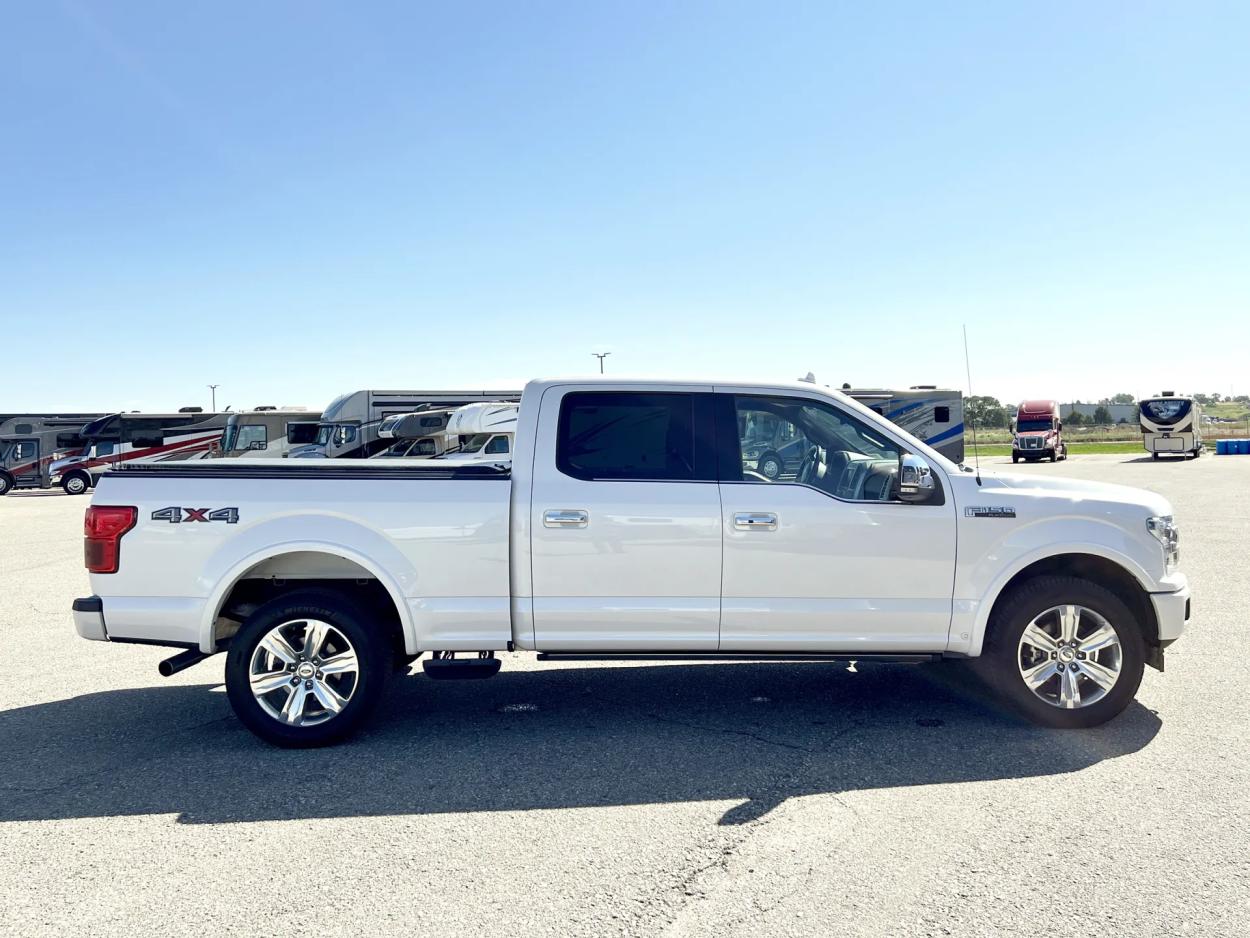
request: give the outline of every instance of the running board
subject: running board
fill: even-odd
[[[441,653],[449,657],[428,658],[422,661],[422,668],[427,677],[437,680],[473,680],[493,677],[500,671],[501,661],[492,654],[486,657],[478,656],[462,658],[451,657],[452,653]]]
[[[848,661],[894,663],[923,663],[941,660],[943,656],[939,653],[896,654],[892,653],[839,653],[713,652],[600,653],[576,651],[546,651],[537,653],[537,661],[621,661],[640,660],[663,661],[706,661],[710,662],[731,660],[760,661]]]

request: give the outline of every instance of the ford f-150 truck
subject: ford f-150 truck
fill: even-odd
[[[432,677],[487,677],[500,669],[499,650],[532,649],[542,658],[646,656],[919,660],[978,657],[1002,693],[1027,716],[1046,725],[1084,728],[1113,718],[1134,698],[1146,663],[1162,669],[1163,649],[1181,634],[1189,614],[1189,588],[1178,568],[1178,533],[1168,501],[1150,492],[1090,482],[997,475],[955,465],[884,418],[837,392],[804,383],[775,385],[593,380],[531,382],[522,396],[511,463],[446,466],[436,460],[224,461],[140,465],[104,473],[86,515],[85,555],[94,595],[74,602],[75,628],[84,639],[181,647],[161,668],[167,675],[224,650],[228,698],[242,723],[278,746],[310,746],[343,739],[377,707],[388,676],[424,654],[423,670]],[[743,444],[779,427],[806,442],[794,474],[769,478],[744,457]]]

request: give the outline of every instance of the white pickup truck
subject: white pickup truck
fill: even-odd
[[[86,639],[182,647],[160,670],[167,675],[225,650],[227,695],[243,724],[278,746],[310,746],[343,739],[377,707],[387,676],[421,656],[431,677],[489,677],[499,670],[499,650],[532,649],[541,657],[836,658],[903,660],[980,657],[1000,691],[1029,718],[1059,728],[1099,725],[1128,706],[1148,664],[1162,669],[1164,648],[1180,635],[1189,616],[1189,588],[1178,568],[1177,530],[1167,500],[1146,491],[1089,482],[983,473],[955,465],[880,416],[839,393],[803,383],[768,385],[559,380],[531,382],[523,394],[511,464],[446,466],[432,460],[231,461],[152,464],[106,472],[87,512],[85,553],[94,596],[74,602],[75,629]],[[802,459],[779,475],[765,476],[743,457],[761,439],[798,441]]]

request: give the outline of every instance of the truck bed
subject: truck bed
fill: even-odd
[[[121,568],[114,574],[92,574],[93,591],[104,598],[104,619],[110,638],[210,647],[228,591],[242,579],[284,581],[332,577],[349,581],[376,579],[388,590],[405,625],[409,653],[431,648],[498,649],[511,639],[509,564],[510,473],[507,468],[482,464],[450,466],[418,461],[232,459],[228,460],[139,465],[107,471],[99,482],[93,504],[137,506],[136,525],[120,541]]]

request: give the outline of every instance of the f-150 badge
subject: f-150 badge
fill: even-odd
[[[151,515],[151,521],[166,521],[175,524],[185,522],[203,522],[224,521],[229,524],[236,524],[239,519],[239,512],[237,507],[231,507],[212,510],[208,508],[187,508],[175,506],[154,511]]]
[[[970,506],[965,508],[965,516],[972,518],[1016,518],[1016,512],[1014,508],[1002,506]]]

